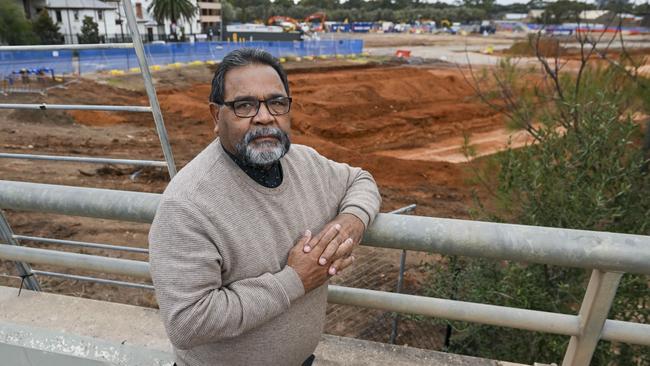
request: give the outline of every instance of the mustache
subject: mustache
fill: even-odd
[[[274,137],[280,141],[284,141],[286,134],[285,132],[278,128],[272,127],[264,127],[249,131],[245,135],[243,141],[244,145],[248,145],[251,141],[255,139],[263,136]]]

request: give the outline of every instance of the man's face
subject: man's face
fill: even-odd
[[[226,150],[247,162],[256,165],[268,165],[277,160],[285,154],[289,147],[290,119],[289,113],[281,115],[272,115],[264,103],[260,103],[259,112],[253,117],[238,117],[230,106],[218,106],[211,103],[210,110],[216,123],[221,142]],[[277,97],[287,97],[281,78],[273,68],[267,65],[252,64],[247,66],[234,68],[226,73],[225,80],[224,101],[229,102],[243,100],[266,100]]]

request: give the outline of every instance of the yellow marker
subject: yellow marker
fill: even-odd
[[[150,68],[150,70],[154,71],[158,71],[161,70],[161,66],[159,65],[152,65]]]
[[[135,68],[131,68],[130,67],[129,72],[136,73],[140,72],[140,68],[138,67],[133,67]]]
[[[280,59],[279,57],[279,61],[280,63],[284,63],[288,60],[286,58],[282,57]]]

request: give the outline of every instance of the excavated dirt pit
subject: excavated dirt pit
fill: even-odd
[[[503,146],[507,138],[501,116],[478,101],[458,70],[449,67],[358,65],[344,67],[329,66],[323,71],[316,62],[312,67],[287,65],[294,100],[292,137],[294,142],[312,146],[329,158],[362,167],[374,175],[382,191],[384,212],[413,203],[418,205],[416,215],[458,218],[468,218],[472,188],[460,148],[465,133],[476,136],[479,155],[494,152]],[[150,159],[161,159],[162,155],[151,115],[142,113],[9,111],[0,111],[0,151],[16,153],[103,156]],[[214,138],[207,106],[211,73],[205,66],[154,73],[159,97],[177,164],[183,166]],[[0,163],[1,179],[154,192],[162,192],[167,183],[166,172],[148,168],[139,172],[132,168],[2,159]],[[20,234],[145,247],[148,225],[30,213],[7,212],[14,231]],[[1,102],[39,103],[147,105],[147,98],[137,75],[118,78],[99,76],[92,80],[85,79],[44,96],[0,96]],[[360,247],[356,266],[334,279],[339,284],[392,291],[395,287],[400,252]],[[329,305],[327,333],[388,341],[391,318],[382,312],[334,305]],[[41,277],[40,281],[46,291],[147,306],[156,306],[154,295],[149,291]],[[400,323],[398,343],[433,349],[440,348],[443,330],[404,319]],[[405,292],[417,293],[422,279],[421,262],[435,260],[433,255],[408,253]],[[20,282],[15,276],[13,264],[2,262],[0,270],[0,285],[18,286]],[[59,249],[146,261],[146,256],[92,249]],[[25,242],[25,245],[49,248],[56,246]],[[45,267],[40,270],[72,271]]]

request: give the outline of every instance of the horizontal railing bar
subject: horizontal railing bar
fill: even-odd
[[[530,226],[393,214],[379,214],[366,232],[362,244],[370,246],[428,252],[450,255],[459,255],[591,269],[595,268],[607,271],[650,274],[650,236]],[[20,182],[0,181],[0,208],[54,213],[99,218],[150,223],[153,219],[161,196],[156,194]]]
[[[58,161],[64,161],[84,163],[97,164],[133,165],[138,166],[167,167],[166,162],[162,161],[125,159],[113,158],[87,157],[68,156],[48,155],[23,154],[11,153],[0,153],[0,158],[15,159],[37,160]]]
[[[99,49],[121,49],[134,48],[133,43],[105,43],[101,44],[70,44],[48,45],[34,45],[12,46],[0,46],[0,51],[45,51],[54,50],[52,51],[61,50],[76,50]]]
[[[98,256],[27,247],[0,244],[0,258],[7,260],[32,263],[33,264],[49,265],[114,274],[124,275],[142,278],[146,279],[150,279],[149,266],[147,262]]]
[[[125,287],[137,288],[141,289],[154,290],[154,287],[151,285],[128,282],[85,276],[76,275],[54,272],[45,271],[37,270],[32,270],[33,274],[51,277],[55,277],[73,280],[92,282],[103,284],[113,285]]]
[[[411,212],[417,207],[417,204],[411,204],[406,206],[405,206],[395,210],[388,212],[391,214],[403,214]]]
[[[0,109],[9,109],[32,110],[87,110],[104,111],[127,112],[152,113],[151,107],[147,106],[132,106],[110,105],[74,105],[52,104],[17,104],[0,104]]]
[[[412,314],[507,327],[558,334],[573,335],[578,333],[579,321],[576,315],[562,314],[443,299],[329,285],[328,302],[346,305],[358,306],[396,312]],[[149,264],[145,262],[88,255],[25,247],[20,247],[0,244],[0,259],[29,262],[38,264],[51,265],[150,279]],[[650,332],[650,325],[611,320],[607,320],[603,333],[603,339],[643,345],[647,345]]]
[[[608,319],[605,322],[602,332],[601,339],[603,340],[620,342],[650,346],[650,324],[645,324]]]
[[[330,285],[328,295],[328,302],[343,305],[349,305],[395,312],[433,317],[499,326],[564,335],[579,335],[579,320],[577,316],[571,315],[483,304],[395,293]]]
[[[148,249],[133,247],[104,244],[88,242],[66,240],[60,239],[49,238],[39,237],[20,235],[13,235],[13,238],[19,240],[23,240],[39,242],[57,244],[73,246],[80,247],[84,247],[100,249],[114,250],[130,252],[145,253],[149,253]]]

